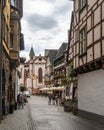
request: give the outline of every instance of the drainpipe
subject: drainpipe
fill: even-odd
[[[3,14],[2,9],[2,0],[1,0],[0,7],[0,121],[2,118],[2,17],[3,15],[2,12]]]

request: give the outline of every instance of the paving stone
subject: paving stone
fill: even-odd
[[[26,105],[25,105],[24,109],[19,109],[15,111],[14,112],[13,114],[9,114],[1,121],[0,126],[0,130],[104,130],[104,125],[98,124],[97,122],[93,122],[89,120],[84,119],[77,116],[75,116],[71,113],[67,112],[64,112],[64,110],[62,106],[48,105],[48,98],[44,97],[33,96],[29,99],[29,103]]]
[[[0,126],[0,130],[32,130],[31,117],[29,109],[29,105],[28,104],[24,106],[24,109],[21,109],[15,110],[13,114],[8,114],[1,122]]]

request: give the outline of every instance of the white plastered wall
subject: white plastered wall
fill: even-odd
[[[88,73],[82,74],[81,73],[78,77],[78,109],[93,113],[98,114],[104,116],[104,70],[102,69],[94,71]]]

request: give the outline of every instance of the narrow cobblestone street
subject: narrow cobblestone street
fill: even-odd
[[[33,125],[32,124],[31,115],[29,109],[29,105],[28,104],[23,108],[25,109],[19,109],[15,111],[14,112],[13,114],[9,114],[1,121],[0,126],[0,130],[33,130],[32,127]]]
[[[44,97],[33,97],[33,98],[30,102],[30,108],[33,120],[34,120],[34,124],[35,128],[34,130],[104,130],[104,127],[97,124],[84,119],[77,117],[79,116],[75,116],[71,113],[68,113],[64,112],[63,107],[52,105],[48,105],[48,99]]]
[[[48,105],[48,99],[45,97],[32,96],[29,100],[29,104],[28,104],[23,108],[25,109],[20,109],[13,112],[15,113],[7,115],[6,118],[3,119],[0,124],[0,130],[104,130],[104,126],[87,120],[79,117],[77,116],[72,115],[74,114],[68,113],[63,111],[63,107],[52,105]]]

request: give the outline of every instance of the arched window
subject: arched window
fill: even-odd
[[[39,79],[38,77],[38,82],[41,83],[42,83],[42,69],[40,67],[38,70]]]

